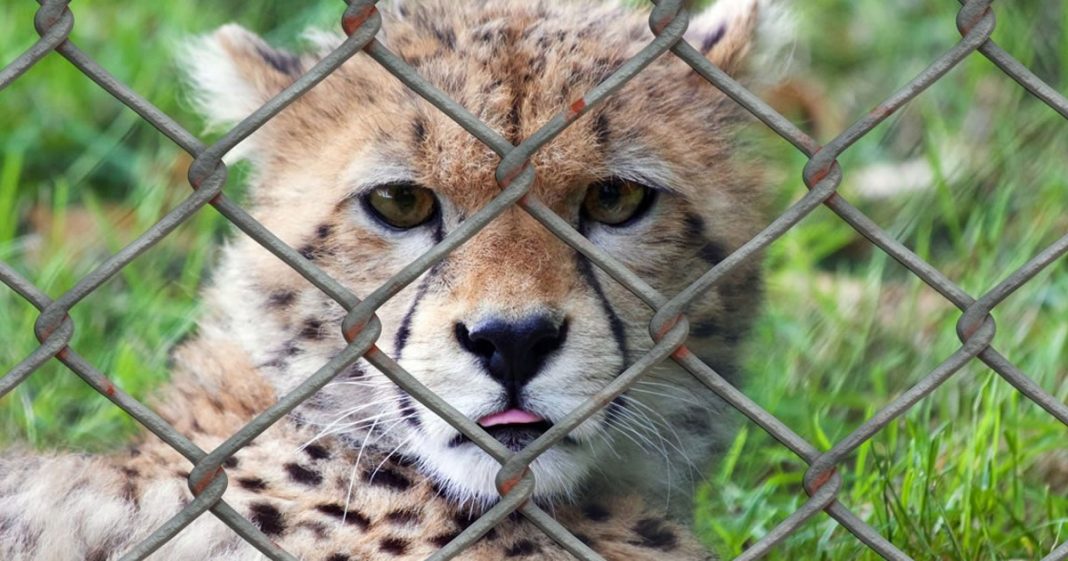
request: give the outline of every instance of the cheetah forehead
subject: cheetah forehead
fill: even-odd
[[[461,3],[429,0],[388,5],[379,38],[422,77],[512,143],[521,142],[607,77],[653,39],[646,12],[613,2],[564,2],[505,0]],[[500,190],[493,176],[500,157],[361,52],[268,124],[233,156],[253,158],[263,174],[276,176],[314,165],[322,173],[316,184],[335,182],[359,159],[373,168],[404,168],[411,178],[443,192],[462,206],[478,207]],[[601,176],[620,175],[685,192],[725,159],[727,126],[738,117],[734,104],[675,57],[667,55],[655,61],[617,93],[567,129],[531,158],[539,170],[537,192],[551,203]],[[232,25],[191,43],[183,56],[195,90],[194,99],[213,124],[233,123],[280,91],[342,41],[340,33],[310,32],[314,52],[299,56],[273,48],[249,32]],[[760,14],[771,4],[765,0],[720,0],[713,8],[693,17],[686,39],[724,69],[735,73],[749,50]]]

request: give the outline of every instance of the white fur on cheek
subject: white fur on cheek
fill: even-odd
[[[414,445],[422,455],[421,469],[440,482],[449,495],[456,498],[460,504],[471,503],[480,508],[491,506],[499,495],[495,481],[501,465],[485,452],[472,444],[452,449],[435,445],[430,442],[421,442]],[[590,473],[592,461],[589,454],[582,449],[563,450],[554,447],[539,456],[531,466],[535,479],[534,496],[551,501],[569,501]]]

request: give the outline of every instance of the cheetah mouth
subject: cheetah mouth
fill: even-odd
[[[486,427],[487,432],[497,440],[513,451],[517,451],[528,445],[552,427],[552,423],[544,420],[534,423],[510,424],[500,424],[489,427]]]
[[[519,409],[510,409],[482,417],[477,421],[490,435],[513,451],[518,451],[532,442],[551,428],[554,424],[546,419],[530,412]],[[449,447],[453,448],[472,443],[469,437],[460,433],[449,442]]]
[[[488,433],[511,450],[516,451],[524,447],[549,429],[553,424],[537,414],[518,408],[511,408],[506,410],[479,418],[478,422]]]
[[[477,421],[480,426],[488,429],[496,426],[509,425],[531,425],[546,422],[544,418],[528,411],[516,408],[511,408],[500,412],[484,416]]]

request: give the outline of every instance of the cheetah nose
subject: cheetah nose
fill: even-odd
[[[482,322],[470,330],[464,323],[457,323],[455,327],[456,336],[462,347],[479,358],[491,377],[500,383],[514,400],[522,388],[538,374],[548,357],[562,347],[566,338],[568,325],[567,321],[557,321],[546,315],[539,315],[512,322],[494,319]]]

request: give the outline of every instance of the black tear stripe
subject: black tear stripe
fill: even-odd
[[[443,261],[430,268],[418,285],[410,306],[405,314],[399,327],[394,337],[394,349],[393,356],[394,360],[398,362],[401,360],[402,354],[410,336],[411,323],[421,301],[425,295],[432,280],[438,277]]]
[[[706,236],[706,224],[703,218],[692,212],[687,212],[684,217],[684,241],[696,248],[698,258],[711,267],[716,266],[729,255],[728,249],[721,243]]]
[[[425,293],[425,282],[420,284],[409,308],[406,312],[399,327],[394,336],[394,360],[399,361],[401,357],[410,335],[411,322],[421,300]]]
[[[604,293],[603,288],[592,270],[592,265],[586,257],[580,253],[576,252],[577,269],[594,291],[601,303],[604,311],[609,320],[610,326],[618,348],[623,359],[621,368],[626,368],[629,362],[629,351],[627,346],[624,325],[609,303]],[[606,421],[610,424],[617,420],[625,406],[625,402],[620,395],[611,401],[605,409]]]
[[[580,253],[576,252],[576,263],[579,274],[585,279],[587,283],[594,291],[602,306],[603,311],[609,320],[611,330],[619,351],[623,359],[624,368],[629,360],[629,352],[627,344],[624,325],[619,317],[612,308],[605,295],[603,288],[592,270],[592,265],[586,257]]]
[[[417,288],[411,304],[404,316],[394,338],[394,350],[393,355],[395,363],[400,361],[405,347],[410,336],[411,323],[421,301],[425,295],[432,280],[438,277],[443,261],[434,265],[423,278]],[[417,429],[422,426],[411,398],[404,390],[398,386],[398,399],[401,413],[407,423]],[[435,236],[441,236],[440,230]]]

